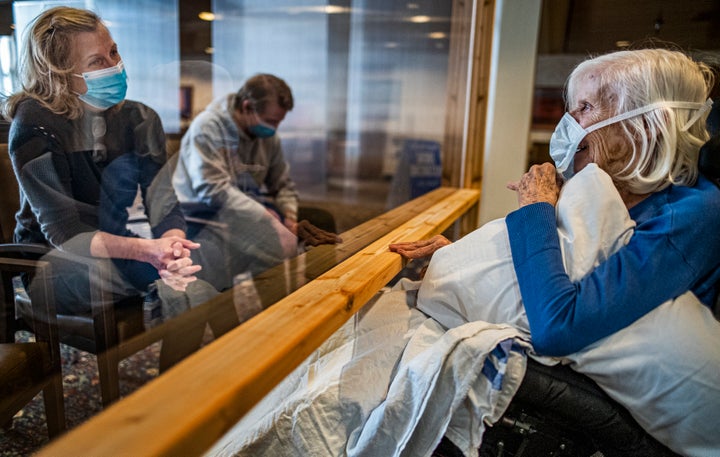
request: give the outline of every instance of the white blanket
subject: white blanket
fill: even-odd
[[[415,291],[394,290],[382,293],[342,327],[249,413],[207,453],[216,456],[315,456],[429,456],[445,432],[469,455],[476,455],[484,427],[483,421],[494,422],[501,416],[524,376],[526,343],[516,338],[520,334],[510,326],[472,323],[448,331],[413,307]],[[417,283],[403,282],[411,287],[418,287]]]

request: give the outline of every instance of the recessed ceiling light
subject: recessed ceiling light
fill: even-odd
[[[335,14],[348,13],[352,10],[348,7],[344,7],[335,5],[329,5],[324,7],[324,12],[328,14]]]
[[[416,15],[418,16],[413,16],[409,18],[410,21],[414,23],[425,23],[430,22],[431,18],[429,16],[421,15]]]
[[[447,37],[447,34],[443,32],[432,32],[427,35],[427,36],[432,39],[443,39]]]
[[[340,6],[336,5],[327,5],[325,6],[308,6],[290,7],[286,9],[287,13],[295,15],[298,14],[310,13],[331,14],[336,14],[349,13],[353,10],[349,7]]]
[[[203,11],[198,14],[199,19],[203,20],[204,21],[212,21],[216,19],[216,18],[213,12]]]

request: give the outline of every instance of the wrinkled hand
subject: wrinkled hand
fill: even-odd
[[[337,234],[323,230],[315,226],[305,219],[296,224],[295,229],[298,238],[303,241],[306,245],[315,246],[326,244],[334,244],[341,243],[342,239]]]
[[[165,284],[178,291],[185,291],[188,284],[196,280],[198,278],[193,275],[203,268],[199,265],[193,265],[192,260],[188,257],[183,257],[168,263],[167,268],[159,270],[159,275]]]
[[[442,235],[436,235],[429,239],[411,242],[402,242],[390,244],[389,247],[390,251],[395,252],[409,259],[417,259],[429,256],[439,249],[450,244],[452,242]]]
[[[512,182],[507,184],[507,188],[517,192],[518,203],[520,207],[526,206],[534,203],[545,202],[556,205],[563,180],[562,176],[558,174],[554,166],[549,163],[544,163],[540,165],[533,165],[528,172],[524,174],[518,182]]]

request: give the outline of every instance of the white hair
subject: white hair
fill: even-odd
[[[661,101],[675,101],[704,103],[708,98],[714,79],[711,69],[705,64],[694,61],[682,52],[663,49],[644,49],[615,52],[590,59],[578,65],[570,76],[567,86],[568,102],[573,107],[576,84],[591,73],[597,83],[597,96],[604,108],[609,110],[612,116]],[[694,185],[698,174],[698,150],[709,138],[705,123],[706,113],[698,118],[696,109],[662,107],[620,122],[622,130],[633,147],[632,156],[619,158],[624,165],[617,170],[607,170],[617,184],[636,194],[646,194],[660,190],[671,184]]]

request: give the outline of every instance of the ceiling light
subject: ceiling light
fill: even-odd
[[[425,23],[430,22],[431,18],[429,16],[421,15],[416,15],[418,16],[413,16],[409,18],[410,22],[417,23]]]
[[[204,21],[214,21],[216,18],[213,12],[203,11],[198,14],[199,19],[200,19]]]
[[[333,14],[348,13],[352,10],[348,7],[344,7],[335,5],[329,5],[324,7],[324,10],[326,14]]]
[[[287,13],[292,14],[314,13],[327,14],[332,14],[351,13],[351,7],[346,7],[335,5],[326,5],[324,6],[308,6],[290,7],[286,9]]]
[[[630,47],[631,43],[630,41],[624,40],[618,40],[620,41],[616,41],[615,45],[619,48],[626,48]]]
[[[442,39],[447,38],[447,34],[443,32],[432,32],[427,35],[427,36],[432,39]]]

